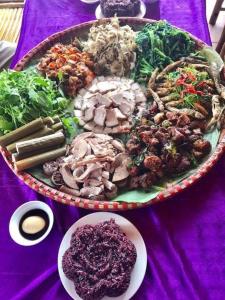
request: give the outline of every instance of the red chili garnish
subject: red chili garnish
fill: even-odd
[[[207,86],[207,83],[205,81],[201,81],[201,82],[197,84],[197,87],[202,87]]]
[[[196,91],[197,94],[201,96],[205,95],[204,94],[204,92],[200,91]]]
[[[187,72],[188,78],[188,79],[192,81],[196,81],[196,76],[191,72]]]
[[[186,85],[186,89],[182,92],[187,93],[194,94],[202,96],[205,94],[201,91],[196,90],[194,86],[190,85],[188,85],[187,87]]]
[[[51,69],[55,69],[56,67],[56,63],[55,62],[51,62],[50,64],[49,62],[49,68]]]
[[[196,77],[192,72],[188,71],[189,72],[183,73],[180,74],[180,78],[177,79],[176,84],[179,85],[183,85],[187,84],[186,82],[187,80],[192,81],[190,82],[196,81]]]
[[[183,78],[179,78],[178,80],[177,78],[176,85],[184,85],[185,83],[185,79]]]
[[[196,85],[195,86],[191,83],[187,83],[187,80],[193,82],[197,81],[196,80],[196,76],[193,73],[188,71],[189,72],[183,73],[181,73],[179,78],[176,81],[176,85],[178,86],[182,86],[183,88],[183,89],[180,93],[181,100],[183,97],[184,99],[185,94],[193,94],[201,96],[204,96],[204,92],[200,90],[196,90],[196,88],[201,88],[208,84],[204,81],[202,81]]]
[[[192,94],[196,94],[196,91],[194,86],[190,84],[187,84],[186,87],[185,92],[191,93]]]

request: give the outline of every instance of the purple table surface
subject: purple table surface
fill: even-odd
[[[190,300],[225,299],[224,289],[225,282],[225,187],[223,179],[225,175],[225,160],[221,159],[208,175],[203,178],[200,182],[178,196],[164,202],[148,208],[122,213],[126,217],[135,224],[142,234],[145,241],[148,253],[148,265],[146,275],[141,287],[133,298],[137,300],[149,299],[154,300]],[[0,190],[1,194],[0,217],[0,300],[52,300],[70,300],[61,283],[57,271],[57,254],[62,237],[70,226],[79,218],[90,212],[62,205],[41,196],[23,184],[11,171],[0,156]],[[87,20],[94,19],[94,10],[97,5],[86,5],[77,0],[47,0],[26,0],[21,34],[17,51],[13,63],[14,64],[30,49],[49,35],[70,26]],[[55,223],[52,231],[46,240],[34,247],[23,247],[14,243],[9,236],[8,226],[11,215],[18,206],[27,201],[36,199],[43,200],[52,207],[55,218]],[[172,23],[191,32],[206,42],[210,44],[210,40],[205,13],[205,4],[203,0],[162,0],[153,4],[147,3],[147,18],[166,19]]]

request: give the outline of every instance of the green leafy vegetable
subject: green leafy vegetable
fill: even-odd
[[[198,101],[199,97],[198,95],[194,94],[188,94],[184,96],[183,101],[184,99],[184,105],[183,103],[182,107],[193,108],[195,103]]]
[[[135,158],[132,158],[133,165],[140,166],[144,159],[148,151],[148,148],[147,147],[143,149],[139,155],[134,157]]]
[[[63,74],[61,70],[58,72],[58,78],[60,82],[63,80]]]
[[[67,133],[69,139],[74,138],[74,136],[78,133],[78,129],[77,124],[79,124],[79,119],[76,117],[65,117],[61,118],[62,121],[65,129]]]
[[[178,59],[190,55],[195,49],[195,43],[188,34],[180,30],[173,27],[165,21],[161,21],[149,24],[148,24],[138,33],[136,39],[136,43],[138,47],[137,54],[137,63],[132,75],[135,80],[141,83],[145,83],[155,68],[158,67],[162,70],[165,66]]]
[[[4,134],[29,122],[41,116],[44,117],[48,116],[61,115],[67,107],[70,101],[63,96],[57,89],[56,84],[52,81],[39,75],[35,70],[31,69],[26,71],[18,72],[7,70],[0,73],[0,134]]]

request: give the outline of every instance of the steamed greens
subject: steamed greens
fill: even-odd
[[[66,109],[69,103],[68,99],[64,98],[63,94],[60,94],[55,83],[52,81],[39,75],[34,69],[20,72],[10,70],[4,71],[0,73],[0,134],[5,134],[41,116],[43,117],[59,115]]]
[[[145,83],[148,78],[149,78],[156,67],[162,69],[166,66],[174,61],[180,60],[179,58],[187,56],[194,52],[195,48],[195,43],[188,34],[178,29],[173,27],[165,21],[161,21],[152,23],[145,25],[143,29],[138,33],[136,39],[136,43],[138,47],[137,54],[137,59],[135,68],[133,74],[133,79],[141,83]]]

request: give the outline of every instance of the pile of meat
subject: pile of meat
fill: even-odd
[[[203,133],[206,126],[206,122],[192,119],[184,114],[169,112],[157,112],[157,105],[153,104],[149,111],[142,117],[140,124],[136,127],[126,145],[127,150],[132,158],[132,164],[130,165],[129,172],[131,176],[130,183],[130,188],[140,188],[148,189],[165,176],[171,176],[183,173],[194,166],[211,151],[211,143],[203,138]]]
[[[79,134],[73,141],[68,154],[60,163],[56,162],[49,162],[43,165],[45,174],[52,177],[53,184],[60,186],[60,190],[76,196],[87,197],[85,198],[93,199],[97,198],[98,200],[115,197],[117,194],[117,185],[124,181],[129,175],[127,168],[129,158],[125,152],[125,147],[120,141],[116,140],[109,136],[104,134],[97,134],[90,132]],[[53,172],[47,172],[49,164]]]
[[[94,74],[92,70],[94,64],[89,54],[85,52],[82,52],[72,45],[55,44],[52,48],[49,49],[45,55],[40,61],[37,68],[41,73],[51,79],[55,80],[61,84],[65,93],[69,96],[75,96],[78,90],[87,85],[95,78]]]
[[[101,0],[100,3],[102,11],[105,17],[113,17],[114,15],[121,16],[128,16],[133,17],[137,15],[140,11],[140,0]]]
[[[75,115],[79,118],[81,127],[83,125],[85,129],[97,133],[118,133],[129,132],[132,125],[132,116],[134,112],[136,116],[140,116],[145,108],[146,98],[140,86],[132,80],[127,78],[111,77],[105,77],[101,76],[94,79],[91,85],[86,89],[81,89],[75,100]]]
[[[63,257],[62,264],[63,271],[68,279],[73,281],[77,293],[83,300],[99,300],[105,296],[112,297],[117,297],[123,294],[127,289],[130,283],[131,273],[135,264],[137,255],[135,246],[127,237],[113,219],[94,225],[87,225],[77,228],[71,237],[70,247],[65,253]]]
[[[127,25],[123,26],[120,26],[118,18],[116,17],[110,19],[110,22],[106,21],[101,21],[100,25],[92,26],[88,35],[88,39],[82,43],[83,45],[83,50],[91,54],[93,58],[94,62],[94,69],[96,74],[101,75],[106,74],[119,76],[123,76],[128,75],[135,65],[136,58],[136,54],[135,50],[137,46],[136,45],[135,40],[136,34],[131,27]]]

